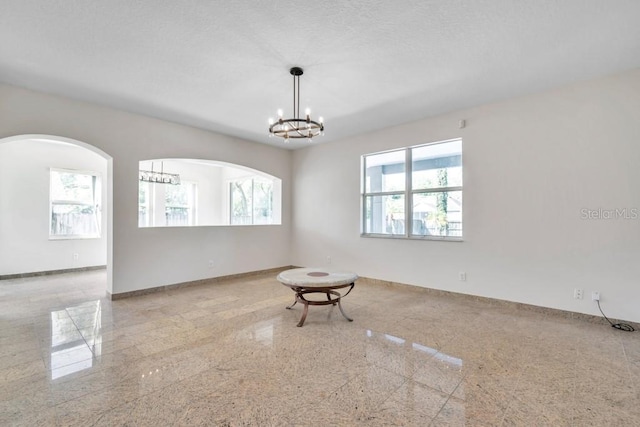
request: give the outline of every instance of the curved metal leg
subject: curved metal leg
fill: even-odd
[[[340,299],[338,299],[338,306],[342,314],[348,321],[352,322],[354,320],[348,316],[344,311],[341,304]]]
[[[331,297],[329,292],[327,292],[326,295],[328,301],[331,301]],[[335,302],[331,305],[334,305],[335,307]]]
[[[297,300],[298,299],[294,300],[293,304],[290,304],[292,305],[285,307],[288,309],[292,309],[292,307],[296,305],[297,301]]]
[[[297,327],[302,327],[306,319],[306,318],[308,311],[308,304],[304,304],[304,310],[301,318],[298,324],[297,323]]]

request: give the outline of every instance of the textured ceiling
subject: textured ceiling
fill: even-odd
[[[284,146],[281,140],[267,137],[268,118],[280,107],[291,116],[292,80],[287,70],[296,64],[306,70],[301,79],[301,104],[326,120],[326,135],[313,141],[320,143],[466,107],[551,88],[584,79],[640,67],[640,0],[406,0],[314,0],[224,1],[202,0],[0,0],[0,81],[203,128],[259,142]],[[287,148],[297,148],[310,143],[290,143]]]

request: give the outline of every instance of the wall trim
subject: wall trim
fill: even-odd
[[[292,266],[284,266],[268,269],[248,272],[228,275],[185,282],[144,289],[114,294],[107,292],[108,297],[113,301],[132,297],[178,289],[179,288],[214,284],[230,280],[269,274],[276,274],[289,269],[297,267]]]
[[[527,311],[557,317],[568,319],[575,319],[592,323],[610,326],[608,322],[602,316],[576,312],[510,301],[443,290],[377,279],[360,276],[358,280],[378,285],[408,289],[413,291],[426,293],[431,295],[449,297],[454,299],[470,301],[482,302],[491,306],[508,308],[517,311]],[[615,318],[614,320],[632,325],[636,331],[640,331],[640,323]]]
[[[4,275],[0,275],[0,280],[6,280],[26,278],[33,277],[51,275],[80,272],[90,271],[97,270],[106,269],[107,265],[100,265],[98,266],[93,266],[76,268],[56,270],[52,270],[36,272],[23,273]]]

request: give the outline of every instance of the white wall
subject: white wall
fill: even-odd
[[[362,276],[590,314],[599,314],[590,296],[593,290],[600,291],[603,309],[611,317],[640,322],[640,219],[583,219],[584,209],[627,209],[628,216],[634,208],[640,217],[640,69],[622,74],[586,82],[548,92],[452,113],[332,143],[314,146],[294,152],[292,176],[294,206],[292,264],[304,266],[325,265],[327,256],[332,256],[332,266],[352,269]],[[464,189],[464,243],[360,238],[360,156],[371,152],[449,139],[463,137]],[[584,300],[573,299],[574,287],[586,290]],[[467,282],[459,282],[458,273],[467,272]],[[466,128],[458,129],[459,119],[466,119]]]
[[[106,211],[102,217],[101,238],[49,240],[49,200],[50,168],[57,168],[96,171],[105,179],[107,171],[107,161],[100,156],[84,148],[64,143],[31,140],[0,143],[0,275],[6,275],[105,265],[107,253],[106,248]],[[106,206],[106,181],[102,179],[102,206]],[[79,255],[76,260],[74,254]]]
[[[96,147],[112,157],[112,201],[113,218],[111,252],[108,291],[114,294],[211,277],[220,276],[290,265],[290,176],[291,152],[274,147],[254,143],[193,128],[82,102],[0,84],[0,138],[29,134],[55,135],[78,140]],[[283,180],[283,212],[282,225],[235,227],[138,228],[137,212],[138,194],[138,161],[157,158],[187,158],[217,160],[237,164],[264,171]],[[214,261],[214,269],[208,268],[209,259]]]

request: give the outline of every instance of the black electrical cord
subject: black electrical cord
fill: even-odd
[[[635,331],[635,330],[631,325],[624,323],[617,323],[615,324],[609,320],[603,312],[600,306],[600,301],[596,300],[599,309],[605,319],[610,323],[613,328],[624,331],[631,332]]]

